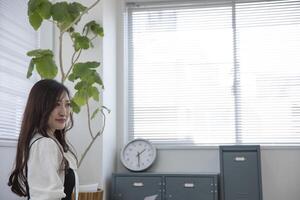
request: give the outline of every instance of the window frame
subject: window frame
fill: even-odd
[[[123,133],[121,139],[122,142],[125,143],[129,141],[128,126],[129,111],[128,106],[128,64],[129,60],[128,53],[128,47],[129,43],[128,38],[128,18],[130,18],[129,12],[126,3],[132,4],[140,2],[146,5],[148,1],[144,0],[140,0],[134,1],[130,0],[128,1],[124,0],[123,4],[121,7],[123,16],[122,14],[121,19],[119,23],[123,29],[118,39],[121,43],[120,46],[122,50],[120,51],[122,56],[118,60],[121,65],[120,74],[119,88],[121,88],[120,100],[118,100],[118,104],[121,108],[120,127],[119,131]],[[161,144],[155,145],[160,149],[217,149],[220,144],[212,145],[204,145],[206,146],[200,145],[196,146],[184,145],[173,144],[169,145]],[[270,143],[268,144],[262,143],[261,146],[265,149],[300,149],[300,144],[274,144]],[[164,1],[158,1],[163,4],[175,3],[179,1],[170,1],[166,0]],[[242,2],[260,2],[264,0],[246,0]],[[235,143],[235,145],[245,145],[247,144],[241,143]],[[236,28],[233,32],[234,34],[234,38],[236,38]],[[237,76],[237,71],[235,68],[235,76]],[[234,97],[237,98],[239,94],[235,94]],[[236,82],[238,78],[234,78],[234,82]],[[239,93],[239,91],[235,90],[235,93]],[[236,128],[238,128],[238,123],[236,123]],[[239,134],[236,130],[235,135]],[[234,39],[234,43],[236,43],[236,39]],[[236,58],[233,62],[237,62]],[[236,48],[233,49],[236,51]],[[236,52],[233,53],[236,55]],[[233,66],[236,68],[236,65]],[[153,2],[149,2],[150,4]],[[236,83],[233,84],[236,85]]]

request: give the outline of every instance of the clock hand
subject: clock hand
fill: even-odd
[[[140,153],[139,150],[136,155],[136,156],[138,160],[138,167],[140,167],[140,155],[147,149],[143,149]]]
[[[141,153],[138,151],[137,152],[136,157],[139,157]]]
[[[141,152],[138,153],[141,154],[147,149],[143,149]]]
[[[138,161],[138,167],[140,167],[140,153],[139,151],[137,155]]]

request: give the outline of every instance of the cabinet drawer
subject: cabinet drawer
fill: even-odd
[[[148,173],[117,173],[113,174],[111,200],[218,200],[218,174],[170,174]]]
[[[162,177],[157,177],[153,176],[149,177],[145,176],[117,176],[119,177],[115,177],[114,184],[115,184],[113,193],[114,197],[114,200],[140,200],[138,199],[144,200],[145,197],[153,196],[157,195],[155,199],[157,200],[161,200],[162,192],[161,188],[162,186]]]
[[[165,195],[166,199],[173,200],[213,200],[217,199],[218,192],[217,188],[217,177],[211,176],[166,176],[165,179]]]

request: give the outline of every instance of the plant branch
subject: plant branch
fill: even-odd
[[[62,54],[63,50],[63,36],[64,32],[60,32],[59,39],[59,65],[61,73],[61,83],[64,83],[65,79],[65,76],[63,68],[63,58]]]
[[[103,117],[103,123],[102,127],[95,136],[89,144],[82,155],[79,162],[78,167],[78,169],[81,165],[81,164],[87,153],[95,141],[96,141],[97,137],[99,137],[104,131],[106,120],[106,116],[103,110],[103,108],[101,109],[101,113]],[[107,109],[105,106],[104,108]],[[109,109],[108,111],[110,112]]]
[[[76,58],[72,64],[74,65],[76,63],[80,56],[82,51],[82,50],[81,48]]]
[[[91,5],[91,6],[87,8],[78,16],[77,17],[75,20],[64,29],[62,30],[63,34],[65,32],[75,24],[79,19],[91,9],[95,6],[100,2],[100,0],[96,0],[96,2]]]
[[[74,52],[71,59],[71,66],[67,74],[66,75],[67,77],[70,70],[71,72],[71,68],[72,66],[75,62],[73,61],[76,59],[74,59],[77,52],[75,50]],[[79,57],[78,55],[77,58]]]
[[[80,51],[78,53],[76,59],[75,56],[77,52],[75,50],[72,56],[72,61],[71,65],[69,69],[65,75],[65,77],[64,81],[65,81],[71,72],[71,71],[73,68],[75,64],[79,58],[81,54],[82,50],[81,48]]]
[[[87,99],[87,104],[86,102],[87,108],[88,122],[89,133],[90,133],[92,139],[96,138],[94,137],[91,129],[91,125],[90,120],[91,122],[90,113],[89,105],[88,100],[88,96]]]
[[[99,130],[98,132],[95,137],[95,138],[101,135],[102,135],[102,134],[104,131],[105,126],[106,122],[106,116],[103,110],[103,109],[102,107],[101,111],[100,111],[103,117],[103,124],[101,130],[100,128],[100,132]],[[110,113],[110,110],[107,111]],[[106,107],[103,108],[108,109]]]
[[[97,35],[96,35],[90,39],[90,43],[91,42],[96,38],[97,38]]]

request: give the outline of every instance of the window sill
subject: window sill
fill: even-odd
[[[219,150],[219,145],[213,145],[195,146],[187,146],[181,145],[183,146],[171,145],[163,145],[159,144],[161,145],[155,145],[158,150]],[[261,150],[300,150],[300,144],[295,144],[287,145],[289,144],[279,145],[269,145],[263,144],[259,146]],[[253,144],[248,144],[251,145],[255,145]],[[235,144],[231,144],[229,145],[233,145]]]

